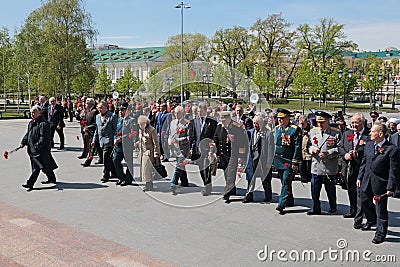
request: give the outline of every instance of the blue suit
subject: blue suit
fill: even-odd
[[[375,150],[375,141],[369,141],[365,146],[365,152],[362,161],[358,177],[357,179],[361,182],[361,194],[360,196],[362,201],[363,209],[369,223],[373,224],[377,222],[375,237],[383,238],[387,235],[388,221],[388,212],[387,208],[388,196],[384,194],[388,191],[394,191],[396,181],[399,177],[399,151],[397,147],[387,141],[384,142],[380,148]],[[381,196],[379,202],[376,202],[376,214],[372,200],[374,196]]]

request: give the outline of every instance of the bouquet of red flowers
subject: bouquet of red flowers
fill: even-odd
[[[131,131],[128,136],[130,138],[132,138],[137,135],[137,131],[136,131],[132,129],[131,130]]]
[[[373,196],[373,200],[377,202],[380,202],[381,198],[387,195],[387,193],[377,196],[375,195]]]
[[[13,154],[14,153],[20,149],[20,147],[18,147],[10,151],[4,151],[3,156],[5,159],[8,159],[9,155]]]

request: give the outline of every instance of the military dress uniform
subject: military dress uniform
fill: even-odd
[[[325,190],[327,194],[330,207],[329,212],[332,213],[336,212],[336,192],[335,181],[338,170],[338,162],[340,139],[340,134],[339,130],[328,125],[324,131],[319,127],[315,127],[310,130],[308,144],[309,151],[312,155],[311,174],[312,172],[311,187],[311,192],[313,203],[313,209],[306,214],[311,215],[316,215],[321,214],[320,193],[323,183],[325,186]],[[316,120],[318,122],[324,122],[329,120],[331,116],[327,113],[322,111],[318,111],[314,113],[317,115]],[[318,153],[324,153],[325,157],[320,157]]]
[[[285,207],[294,205],[294,201],[292,189],[292,183],[295,173],[291,166],[299,166],[302,158],[301,151],[302,153],[302,136],[301,129],[297,126],[291,123],[289,123],[286,127],[276,126],[274,130],[275,156],[273,166],[277,170],[282,186],[277,209],[281,213]],[[278,118],[280,117],[289,116],[290,112],[283,109],[278,109]]]
[[[236,190],[235,183],[238,164],[238,161],[240,158],[246,167],[245,162],[247,154],[248,144],[246,131],[240,126],[240,124],[232,120],[231,120],[227,127],[221,122],[217,125],[214,136],[213,135],[213,140],[216,145],[216,154],[218,158],[218,168],[223,169],[226,183],[225,189],[223,195],[224,199],[229,202],[229,197],[232,195],[236,195]],[[221,112],[221,120],[224,120],[224,116],[230,116],[230,112]],[[233,143],[229,136],[229,135],[233,135]]]

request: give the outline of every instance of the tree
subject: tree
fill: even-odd
[[[255,48],[257,52],[259,64],[263,65],[266,72],[266,80],[274,80],[275,77],[279,78],[282,84],[282,98],[285,94],[285,89],[289,87],[293,80],[293,76],[296,65],[299,59],[299,53],[295,53],[293,57],[287,57],[286,55],[295,51],[294,46],[296,36],[296,32],[291,30],[290,29],[291,24],[284,19],[281,14],[273,14],[264,20],[258,19],[250,29],[255,34]]]
[[[54,94],[70,95],[71,82],[73,77],[85,71],[90,76],[92,62],[87,49],[89,43],[91,45],[97,33],[93,28],[90,14],[86,13],[83,7],[83,0],[48,0],[43,2],[42,6],[34,11],[29,15],[22,28],[18,37],[20,41],[17,54],[24,55],[29,55],[29,69],[27,75],[40,77],[42,84],[48,89],[54,87]]]
[[[190,63],[194,61],[208,61],[210,56],[209,50],[209,40],[205,35],[198,33],[193,34],[189,33],[183,34],[183,63]],[[176,35],[169,38],[166,43],[166,47],[164,52],[164,56],[166,59],[165,68],[171,66],[180,64],[181,60],[181,35]]]
[[[132,72],[129,67],[127,67],[124,72],[123,76],[119,79],[115,85],[116,90],[120,93],[126,94],[130,93],[130,90],[133,94],[142,84],[142,83],[138,77],[134,77]]]
[[[300,25],[297,29],[299,35],[298,44],[298,51],[305,51],[305,59],[309,59],[314,72],[318,75],[318,85],[319,89],[322,93],[324,102],[326,103],[327,85],[328,75],[333,72],[335,66],[334,62],[340,61],[342,57],[342,52],[356,49],[357,45],[351,41],[346,40],[346,36],[342,31],[344,26],[343,24],[339,24],[332,19],[324,18],[320,20],[320,24],[313,27],[307,24]]]
[[[217,30],[212,39],[212,54],[217,55],[219,60],[229,66],[228,71],[225,71],[225,78],[228,82],[230,88],[231,88],[234,92],[242,81],[243,75],[237,75],[236,70],[240,70],[247,74],[250,78],[251,70],[253,64],[250,58],[252,50],[251,46],[253,37],[248,32],[246,28],[238,26],[234,26],[233,28],[223,29]]]
[[[5,93],[6,93],[7,73],[9,73],[10,65],[11,43],[8,30],[8,29],[4,27],[0,29],[0,44],[1,58],[2,62],[0,70],[2,81],[1,79],[1,84]],[[6,95],[4,95],[4,99],[6,99]],[[7,102],[4,102],[4,108],[6,103]]]
[[[95,88],[103,91],[104,97],[106,97],[108,92],[111,88],[112,81],[109,78],[106,69],[105,64],[103,63],[100,68],[100,70],[96,79],[96,81]]]

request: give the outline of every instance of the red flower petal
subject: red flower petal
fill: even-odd
[[[118,132],[117,135],[117,136],[122,137],[122,132]]]
[[[373,200],[374,200],[378,202],[380,201],[380,197],[378,196],[373,196]]]
[[[8,151],[4,151],[3,157],[6,159],[8,159]]]
[[[93,160],[93,156],[89,156],[88,159],[88,161],[92,161]]]

